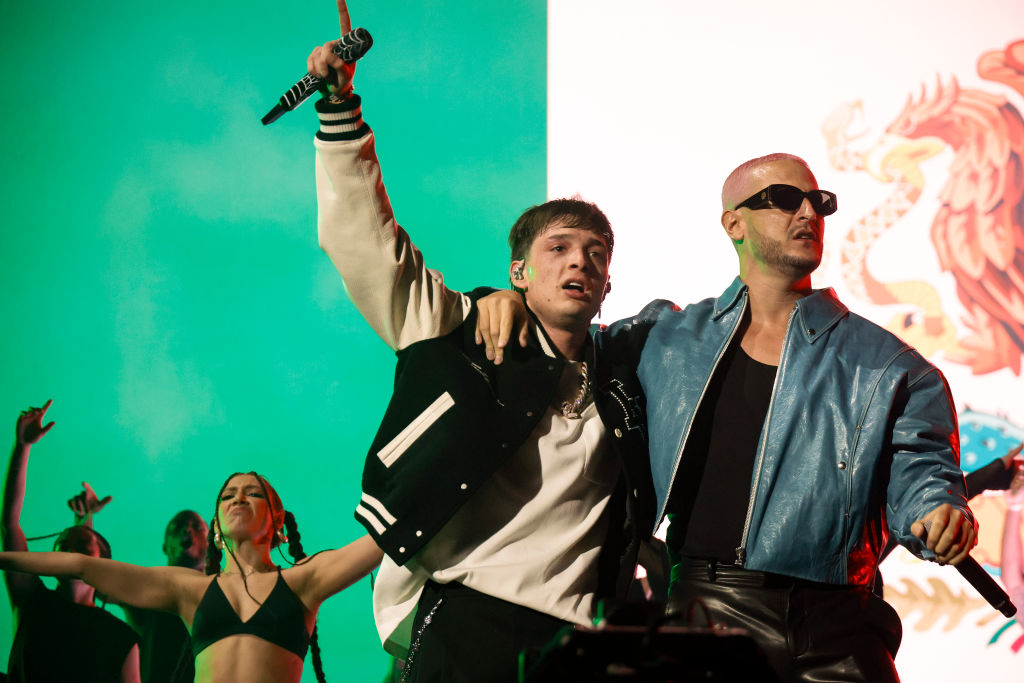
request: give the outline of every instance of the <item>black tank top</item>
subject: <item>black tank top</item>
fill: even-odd
[[[710,559],[730,563],[737,561],[737,550],[742,538],[759,440],[769,406],[777,367],[760,363],[747,355],[735,340],[724,356],[699,408],[675,480],[669,504],[670,524],[666,540],[674,556]]]
[[[263,603],[247,621],[242,622],[229,602],[215,577],[211,582],[197,608],[193,621],[191,637],[193,655],[197,656],[211,644],[229,636],[243,634],[254,635],[296,654],[300,659],[304,659],[310,641],[305,620],[305,607],[284,580],[278,567],[278,578],[272,591]]]

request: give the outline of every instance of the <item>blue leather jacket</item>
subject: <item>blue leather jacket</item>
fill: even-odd
[[[919,557],[935,557],[909,530],[913,522],[944,502],[969,513],[959,461],[957,422],[949,390],[942,373],[899,338],[850,311],[826,288],[798,301],[791,316],[756,459],[738,562],[747,568],[835,584],[870,585],[889,533]],[[638,316],[620,321],[595,333],[599,353],[619,359],[632,356],[646,397],[652,471],[660,523],[697,408],[718,362],[737,331],[748,304],[746,286],[738,277],[718,299],[707,299],[682,309],[664,300],[651,302]]]

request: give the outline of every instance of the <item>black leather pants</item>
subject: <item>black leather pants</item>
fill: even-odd
[[[816,583],[702,561],[685,560],[673,567],[668,610],[680,615],[677,625],[706,626],[709,618],[713,625],[746,629],[762,649],[781,681],[834,683],[850,681],[886,682],[899,680],[893,661],[902,637],[902,625],[894,609],[867,588]]]
[[[424,589],[413,625],[413,642],[406,665],[410,670],[400,679],[407,683],[515,683],[518,678],[520,650],[543,647],[567,623],[556,618],[479,592],[457,583],[440,584],[428,580]]]

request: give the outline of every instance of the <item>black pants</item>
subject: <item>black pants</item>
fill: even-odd
[[[902,637],[902,625],[894,609],[867,588],[816,583],[700,561],[686,561],[673,567],[673,584],[670,589],[668,609],[683,616],[683,625],[703,626],[706,615],[715,625],[746,629],[761,648],[782,682],[844,682],[848,681],[895,682],[899,680],[893,661]]]
[[[486,595],[457,583],[439,584],[429,581],[424,588],[412,627],[412,644],[407,662],[410,674],[404,680],[414,683],[513,683],[517,680],[520,650],[543,647],[567,623],[554,617]]]

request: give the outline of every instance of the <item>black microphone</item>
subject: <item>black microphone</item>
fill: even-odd
[[[1009,596],[977,561],[969,556],[954,567],[991,606],[1008,618],[1012,617],[1016,614],[1017,609],[1010,600]]]
[[[319,76],[307,73],[281,97],[279,101],[268,114],[262,118],[263,125],[268,125],[276,120],[285,113],[294,109],[312,94],[320,89],[323,81]],[[365,54],[373,44],[372,37],[366,29],[360,27],[352,30],[341,37],[333,49],[332,52],[348,63],[354,63]]]
[[[1017,611],[1007,594],[992,577],[978,562],[968,555],[965,559],[958,564],[953,566],[970,585],[995,609],[1008,618],[1013,617]],[[924,525],[926,531],[930,531],[931,521]]]

